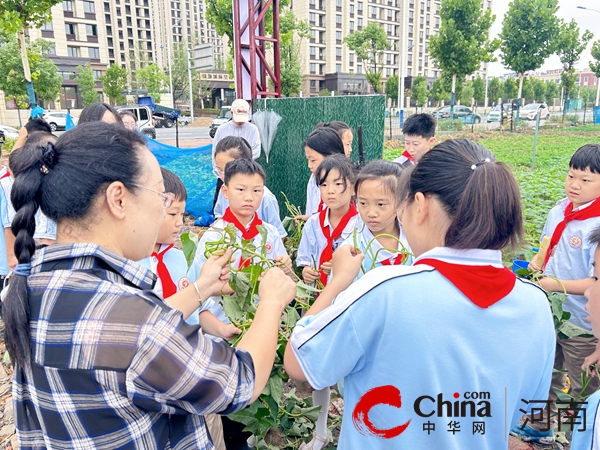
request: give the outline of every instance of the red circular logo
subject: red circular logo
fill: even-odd
[[[578,236],[574,235],[575,236],[571,236],[568,241],[570,246],[573,248],[580,248],[582,244],[582,238]]]
[[[186,287],[190,285],[190,281],[188,277],[186,276],[185,276],[181,278],[180,279],[178,283],[178,290],[182,290],[186,288]]]
[[[272,252],[273,248],[271,243],[267,242],[265,245],[266,251],[269,255]]]

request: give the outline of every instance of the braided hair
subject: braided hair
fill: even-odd
[[[35,215],[39,207],[45,215],[59,224],[65,219],[81,223],[88,219],[98,194],[114,181],[121,181],[129,191],[136,192],[135,184],[140,177],[142,164],[140,160],[139,149],[145,146],[143,137],[134,132],[127,130],[120,124],[109,124],[101,122],[83,123],[63,135],[55,143],[49,142],[39,145],[26,145],[13,155],[11,159],[15,180],[11,193],[11,200],[16,212],[11,228],[15,238],[15,254],[19,263],[11,276],[7,295],[3,302],[2,317],[6,325],[5,338],[7,349],[15,365],[27,365],[30,360],[29,307],[27,280],[31,267],[31,260],[35,252]]]

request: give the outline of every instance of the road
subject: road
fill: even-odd
[[[209,135],[209,127],[193,127],[183,126],[179,128],[179,140],[196,139],[211,139]],[[158,141],[167,140],[175,140],[176,133],[176,129],[174,128],[156,128],[156,137]]]

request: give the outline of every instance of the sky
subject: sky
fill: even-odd
[[[600,1],[596,0],[558,0],[559,8],[557,15],[567,22],[573,19],[579,24],[581,34],[584,29],[590,30],[594,35],[587,49],[583,54],[576,69],[586,69],[591,58],[590,50],[591,48],[591,43],[600,38],[600,12],[596,12],[588,10],[578,9],[577,6],[582,6],[600,11]],[[492,7],[493,14],[496,14],[496,19],[491,29],[491,35],[496,38],[501,31],[503,18],[507,10],[511,0],[493,0]],[[492,76],[498,76],[510,71],[503,66],[498,56],[498,61],[490,64],[488,73]],[[545,63],[540,70],[560,69],[561,65],[557,56],[553,55],[547,59]]]

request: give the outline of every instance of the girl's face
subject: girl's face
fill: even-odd
[[[305,154],[308,161],[308,168],[314,176],[315,171],[324,159],[325,157],[321,154],[307,146],[305,146]]]
[[[226,151],[227,152],[221,152],[215,155],[215,164],[217,172],[217,175],[223,182],[224,178],[224,173],[225,167],[227,163],[236,159],[232,156],[231,156],[230,152]]]
[[[352,131],[350,130],[346,130],[343,134],[341,139],[344,147],[344,152],[346,157],[350,157],[352,151],[353,135]]]
[[[344,181],[341,177],[340,173],[334,169],[329,172],[327,177],[319,187],[322,200],[330,209],[335,209],[347,207],[350,203],[354,192],[350,182],[347,179],[344,187]]]
[[[398,230],[396,225],[397,221],[397,205],[392,193],[387,189],[382,180],[371,179],[363,181],[359,186],[357,198],[358,208],[361,218],[373,235],[384,234],[397,234]]]

